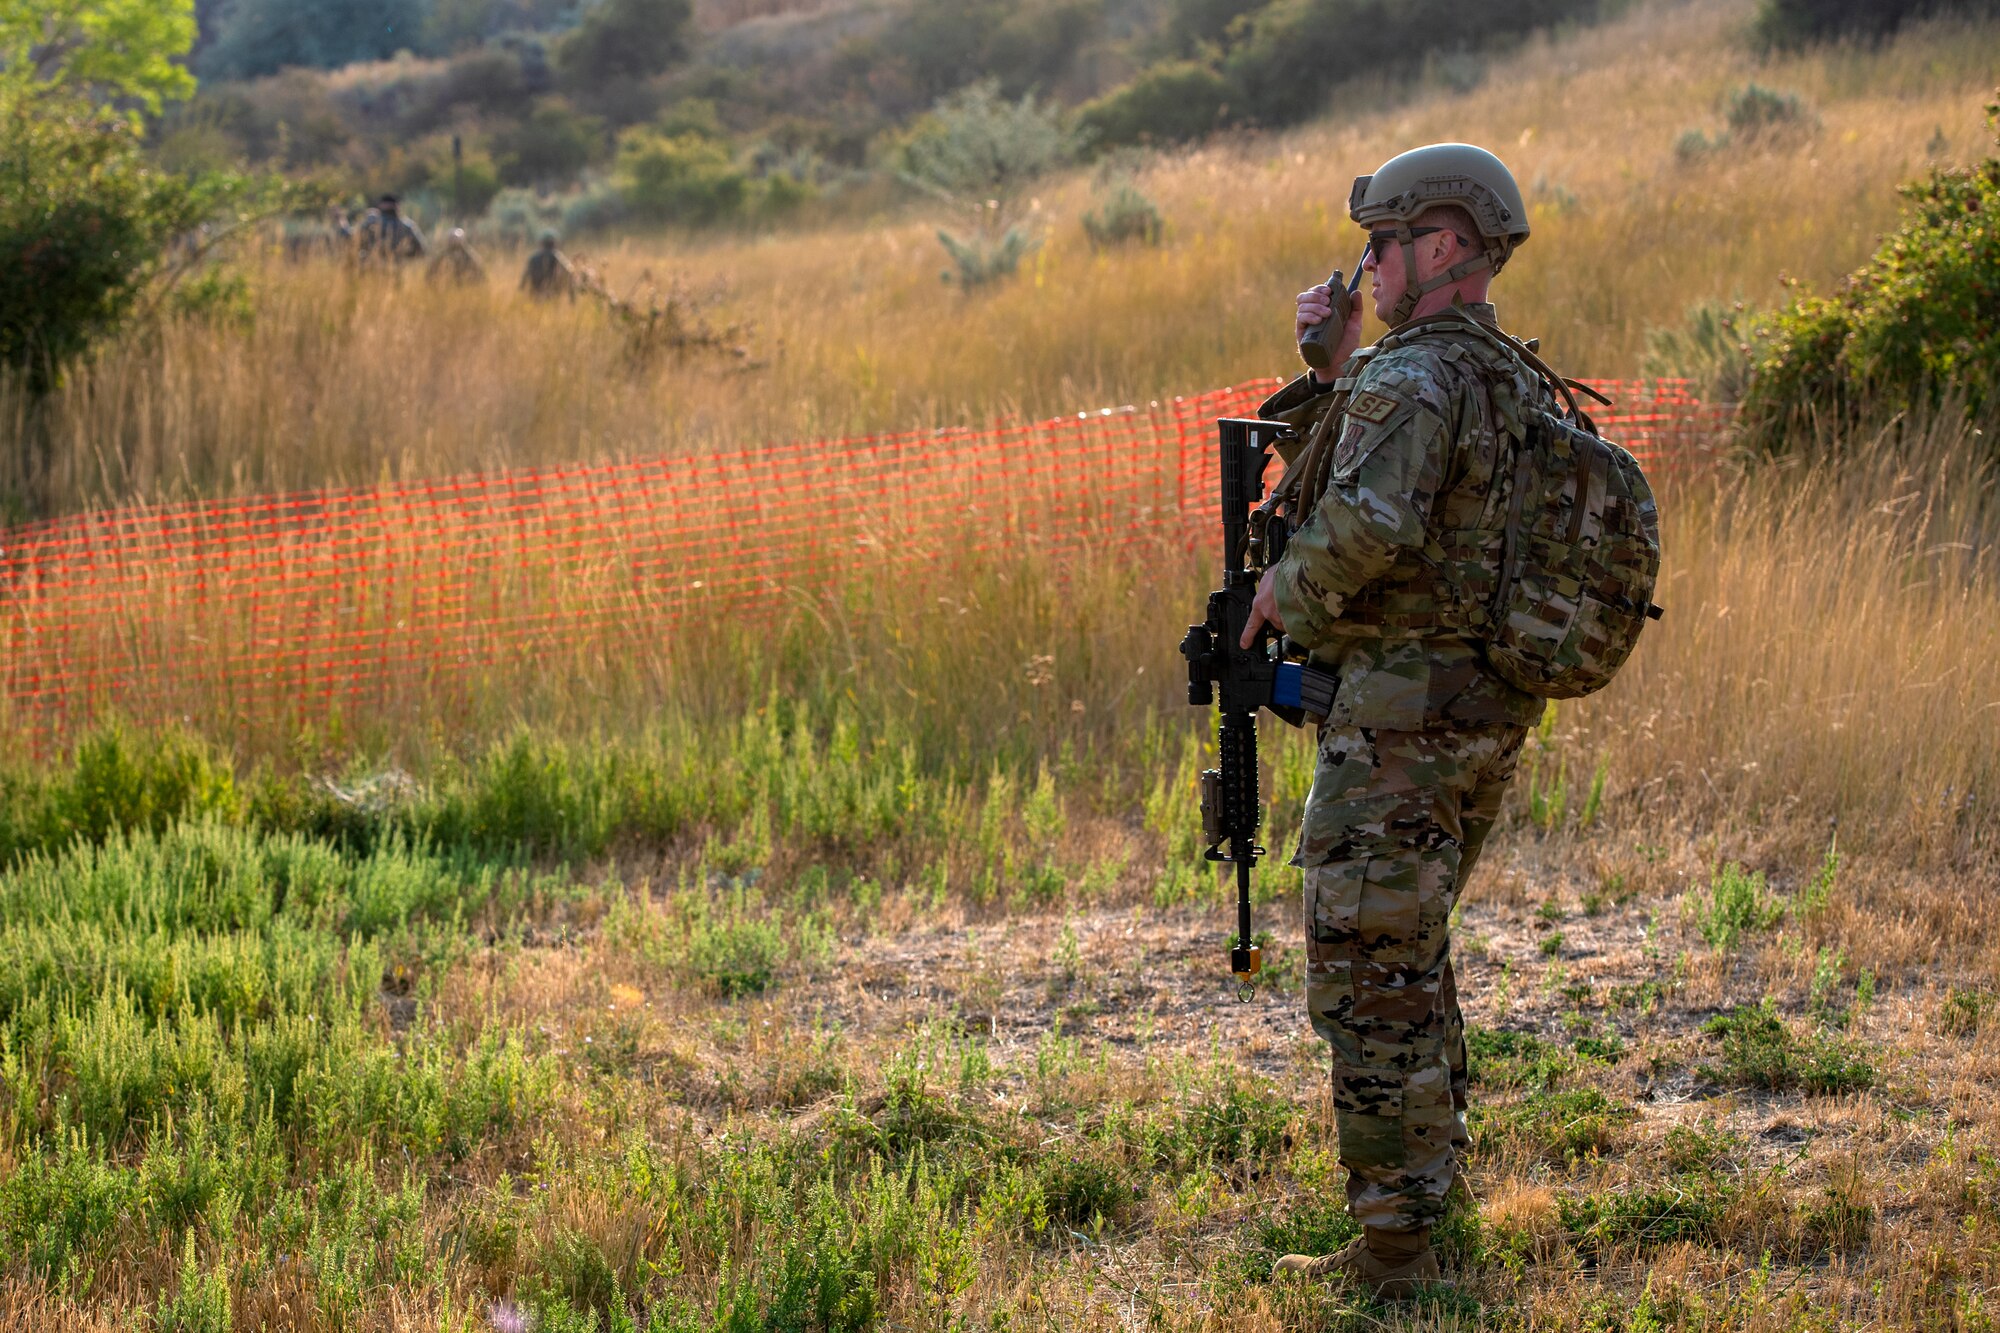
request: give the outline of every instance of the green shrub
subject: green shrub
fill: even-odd
[[[1180,143],[1200,138],[1225,126],[1233,94],[1232,86],[1223,75],[1211,67],[1191,61],[1170,61],[1151,67],[1131,81],[1085,104],[1078,112],[1078,125],[1089,149],[1094,152],[1128,145]]]
[[[81,1132],[59,1134],[47,1148],[26,1152],[13,1170],[0,1178],[0,1252],[19,1259],[32,1271],[49,1278],[59,1277],[99,1238],[108,1233],[137,1197],[135,1173],[107,1164],[101,1146],[94,1146]]]
[[[893,155],[902,177],[923,190],[972,207],[993,200],[1001,213],[1028,183],[1070,160],[1076,141],[1064,127],[1060,107],[1027,95],[1014,102],[1000,96],[997,83],[986,80],[943,99],[913,127]]]
[[[1327,71],[1344,70],[1379,78],[1414,78],[1438,56],[1514,42],[1531,33],[1561,23],[1589,20],[1599,12],[1600,0],[1492,0],[1472,7],[1443,0],[1411,0],[1388,7],[1371,0],[1271,0],[1229,29],[1230,46],[1220,68],[1234,89],[1231,117],[1268,125],[1288,124],[1321,112],[1331,95]]]
[[[31,389],[42,393],[57,384],[63,367],[118,328],[134,308],[170,242],[212,214],[224,192],[153,170],[141,155],[136,135],[124,121],[105,122],[80,105],[31,105],[0,95],[0,178],[9,182],[0,195],[0,365],[25,373]]]
[[[741,215],[749,195],[749,176],[735,165],[726,146],[693,132],[670,136],[648,129],[632,129],[619,136],[617,171],[625,201],[635,215],[653,221],[700,227],[726,221]]]
[[[1057,1227],[1085,1229],[1117,1225],[1130,1211],[1139,1196],[1118,1166],[1095,1158],[1060,1150],[1042,1159],[1034,1172],[1046,1206],[1048,1220]]]
[[[1802,1090],[1813,1094],[1836,1094],[1868,1088],[1875,1082],[1875,1071],[1858,1046],[1817,1033],[1799,1037],[1781,1020],[1768,999],[1760,1006],[1741,1006],[1709,1020],[1701,1030],[1722,1040],[1722,1064],[1703,1068],[1706,1075],[1728,1083],[1774,1091]]]
[[[1476,1150],[1483,1154],[1514,1148],[1554,1162],[1569,1162],[1603,1153],[1612,1146],[1617,1125],[1632,1118],[1634,1112],[1595,1088],[1538,1091],[1508,1106],[1481,1101],[1473,1107],[1469,1126]]]
[[[205,1270],[196,1256],[194,1234],[191,1229],[185,1234],[179,1284],[173,1296],[160,1302],[155,1319],[156,1333],[230,1333],[233,1328],[229,1282],[222,1269]]]
[[[567,87],[591,92],[610,82],[651,79],[686,56],[693,15],[691,0],[605,0],[585,11],[582,21],[563,37],[555,49],[555,63]]]
[[[555,198],[545,198],[526,188],[504,188],[495,195],[477,229],[479,237],[507,244],[523,245],[535,243],[543,232],[564,226],[562,201]]]
[[[234,0],[220,14],[197,61],[204,77],[252,79],[291,67],[333,69],[353,62],[384,59],[411,45],[423,23],[425,7],[421,0],[318,0],[302,7],[289,0]]]
[[[1726,148],[1729,142],[1727,134],[1719,132],[1713,137],[1699,128],[1691,128],[1685,131],[1675,140],[1674,149],[1676,157],[1682,164],[1691,164]]]
[[[551,97],[538,100],[525,118],[502,127],[493,135],[492,150],[501,181],[510,186],[546,188],[565,185],[576,179],[586,168],[603,157],[606,146],[606,130],[600,119],[577,112],[562,98]]]
[[[1155,204],[1131,180],[1119,180],[1100,196],[1100,207],[1083,214],[1082,225],[1094,249],[1104,249],[1136,242],[1148,245],[1158,245],[1164,232],[1164,222]]]
[[[1992,0],[1760,0],[1753,28],[1754,39],[1765,48],[1795,48],[1817,41],[1846,37],[1872,39],[1884,36],[1912,19],[1942,13],[1987,14],[1996,10]]]
[[[1575,1065],[1574,1059],[1552,1043],[1531,1033],[1500,1031],[1471,1026],[1466,1032],[1469,1082],[1484,1087],[1498,1089],[1518,1088],[1536,1090],[1549,1088]]]
[[[1730,133],[1748,139],[1755,139],[1783,129],[1812,124],[1815,118],[1797,94],[1768,89],[1753,82],[1731,91],[1725,102],[1724,114]]]
[[[1737,863],[1729,862],[1713,873],[1705,899],[1694,900],[1697,929],[1707,943],[1718,952],[1729,952],[1737,946],[1745,935],[1769,929],[1783,919],[1787,909],[1785,902],[1769,892],[1763,872],[1747,872]]]
[[[1749,442],[1775,451],[1804,423],[1855,423],[1864,413],[1937,404],[1949,393],[1977,412],[2000,388],[2000,273],[2000,155],[1969,169],[1936,170],[1929,179],[1902,187],[1907,202],[1902,223],[1869,260],[1831,296],[1807,295],[1755,325],[1756,347],[1740,425]],[[2000,106],[1989,108],[1989,121],[2000,133]]]
[[[244,811],[231,768],[217,759],[201,740],[178,729],[141,733],[114,723],[87,734],[78,744],[66,769],[0,771],[0,868],[32,852],[55,852],[77,839],[99,843],[117,831],[162,830],[179,821],[210,819],[235,822]]]
[[[694,976],[728,997],[761,993],[771,985],[787,952],[785,940],[773,918],[754,914],[741,891],[717,907],[698,906],[691,914],[687,944],[687,967]]]
[[[1735,1194],[1728,1182],[1709,1176],[1689,1176],[1649,1189],[1623,1189],[1558,1200],[1559,1218],[1585,1253],[1600,1253],[1616,1247],[1655,1248],[1682,1242],[1700,1243],[1713,1238]]]
[[[579,1231],[563,1227],[540,1246],[538,1280],[530,1284],[538,1288],[542,1315],[575,1313],[591,1316],[588,1327],[597,1328],[600,1322],[622,1312],[626,1301],[618,1274],[603,1249],[593,1238]]]

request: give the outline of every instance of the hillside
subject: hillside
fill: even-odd
[[[980,219],[919,197],[880,197],[869,214],[767,230],[635,234],[569,243],[618,292],[676,289],[713,327],[742,326],[747,363],[697,354],[653,358],[634,371],[617,325],[592,305],[531,307],[512,293],[520,252],[491,246],[489,283],[464,291],[358,281],[330,267],[258,266],[254,323],[194,322],[168,344],[133,338],[77,377],[53,409],[56,456],[71,496],[148,494],[158,486],[260,490],[566,459],[646,455],[1074,409],[1186,393],[1287,370],[1291,294],[1355,258],[1341,209],[1350,180],[1408,143],[1464,137],[1500,148],[1529,190],[1536,232],[1496,289],[1510,327],[1540,337],[1568,373],[1618,378],[1640,370],[1652,330],[1677,327],[1697,302],[1775,304],[1792,278],[1824,290],[1864,258],[1899,206],[1892,186],[1933,162],[1968,163],[1981,155],[1996,30],[1945,23],[1911,29],[1876,52],[1835,48],[1761,60],[1737,42],[1748,7],[1722,0],[1642,7],[1616,23],[1492,62],[1478,88],[1389,97],[1365,115],[1136,159],[1122,168],[1165,217],[1163,243],[1094,250],[1079,220],[1104,202],[1097,169],[1073,169],[1034,183],[1015,205],[1038,246],[1016,279],[966,294],[940,283],[939,225],[970,234]],[[1799,95],[1802,119],[1723,149],[1686,156],[1676,146],[1689,131],[1722,134],[1728,95],[1756,83]]]

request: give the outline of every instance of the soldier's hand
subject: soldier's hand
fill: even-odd
[[[1364,314],[1361,301],[1357,299],[1349,303],[1351,307],[1345,327],[1331,348],[1329,368],[1311,372],[1317,382],[1328,383],[1338,377],[1340,370],[1360,346]],[[1298,295],[1294,340],[1302,340],[1307,330],[1323,322],[1333,314],[1333,294],[1328,286],[1321,284]]]
[[[1277,568],[1266,569],[1252,601],[1251,613],[1239,646],[1246,650],[1253,648],[1263,626],[1267,625],[1282,635],[1284,627],[1275,599],[1275,584]]]
[[[1333,310],[1331,289],[1326,284],[1320,284],[1298,294],[1296,308],[1295,341],[1302,340],[1306,332],[1329,318]]]

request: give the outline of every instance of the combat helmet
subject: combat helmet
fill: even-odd
[[[1411,221],[1428,208],[1448,204],[1460,206],[1470,214],[1479,229],[1483,252],[1418,285],[1409,287],[1387,321],[1393,327],[1406,322],[1423,296],[1486,268],[1498,273],[1515,248],[1530,235],[1526,209],[1517,183],[1508,168],[1491,152],[1468,144],[1440,143],[1409,150],[1389,160],[1371,175],[1356,178],[1351,192],[1348,211],[1352,220],[1370,230],[1380,223],[1391,224],[1401,240],[1406,274],[1414,276],[1416,269]]]

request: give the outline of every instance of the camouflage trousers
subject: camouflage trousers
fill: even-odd
[[[1351,1212],[1364,1225],[1394,1231],[1430,1225],[1441,1216],[1465,1138],[1466,1081],[1463,1030],[1449,953],[1448,920],[1496,817],[1526,733],[1520,726],[1503,724],[1403,732],[1344,726],[1324,727],[1296,864],[1303,867],[1308,961],[1307,1005],[1314,1030],[1331,1046],[1333,1102]]]

